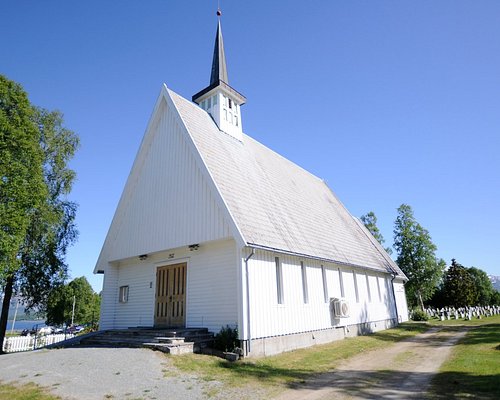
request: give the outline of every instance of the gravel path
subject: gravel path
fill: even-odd
[[[172,364],[169,358],[162,353],[144,349],[110,348],[68,348],[0,355],[0,382],[23,384],[33,382],[48,389],[53,393],[66,400],[139,399],[191,399],[195,400],[210,399],[261,399],[270,395],[268,390],[253,387],[232,389],[216,381],[206,381],[195,376],[179,372]],[[448,356],[454,344],[465,335],[466,331],[454,332],[435,329],[395,344],[390,343],[386,348],[361,354],[342,363],[335,371],[321,375],[299,387],[285,391],[277,399],[284,400],[365,399],[407,399],[424,397],[431,379]]]
[[[336,399],[421,399],[425,397],[431,379],[438,371],[440,366],[449,357],[452,347],[467,333],[466,329],[459,332],[444,331],[439,328],[433,328],[427,332],[394,344],[389,344],[386,348],[365,353],[346,360],[333,372],[324,374],[300,387],[286,391],[276,399],[283,400],[313,400]]]
[[[53,393],[65,399],[83,399],[87,400],[118,399],[208,399],[228,398],[220,393],[220,383],[202,381],[195,377],[184,374],[180,375],[164,354],[145,349],[109,348],[69,348],[9,354],[0,356],[0,381],[4,383],[11,382],[22,384],[32,382],[47,388]]]

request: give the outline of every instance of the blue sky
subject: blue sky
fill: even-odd
[[[388,245],[393,243],[393,225],[398,205],[405,202],[413,207],[417,220],[428,229],[438,249],[437,256],[500,275],[499,247],[500,149],[500,2],[459,0],[423,1],[268,1],[221,0],[222,20],[230,84],[248,98],[242,114],[243,131],[326,181],[354,216],[373,210]],[[21,0],[0,3],[1,73],[23,85],[35,105],[64,112],[66,125],[80,135],[82,146],[72,164],[79,176],[71,196],[78,204],[79,242],[69,251],[68,260],[72,277],[86,275],[96,290],[100,290],[102,277],[91,274],[162,83],[187,98],[208,85],[216,24],[216,0],[87,2]]]

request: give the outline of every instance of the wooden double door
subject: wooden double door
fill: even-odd
[[[154,320],[155,326],[166,327],[185,327],[186,306],[186,277],[187,263],[179,263],[179,264],[157,267],[156,283],[155,318]]]

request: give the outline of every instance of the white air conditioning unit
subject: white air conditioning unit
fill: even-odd
[[[350,313],[350,309],[349,304],[347,300],[343,298],[331,298],[330,301],[330,305],[331,309],[335,316],[341,318],[345,318],[349,317]]]

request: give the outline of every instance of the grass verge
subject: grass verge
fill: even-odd
[[[378,349],[430,329],[426,323],[405,323],[394,329],[378,332],[370,335],[351,338],[309,348],[297,350],[274,356],[258,359],[251,359],[233,363],[215,357],[193,354],[171,357],[172,363],[181,371],[195,374],[203,380],[208,381],[216,380],[232,386],[257,385],[278,388],[282,388],[303,382],[313,376],[334,369],[340,361],[367,351]]]
[[[488,399],[500,399],[500,315],[484,320],[469,321],[468,325],[475,325],[459,343],[454,347],[452,355],[441,367],[439,372],[432,381],[429,398],[434,399],[463,399],[467,398]]]
[[[60,400],[60,397],[48,394],[46,390],[40,387],[33,383],[29,383],[24,385],[19,386],[10,384],[6,384],[0,383],[0,400]]]

